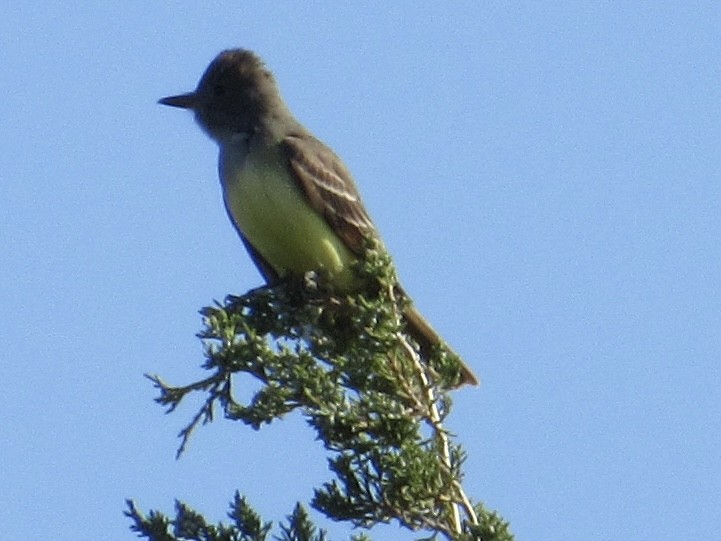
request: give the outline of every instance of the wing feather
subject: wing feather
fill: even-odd
[[[312,208],[322,216],[350,250],[358,254],[362,251],[365,239],[377,235],[375,228],[362,203],[360,195],[349,171],[336,154],[329,148],[311,135],[288,135],[281,144],[297,183]]]

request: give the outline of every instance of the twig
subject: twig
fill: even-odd
[[[439,442],[441,459],[449,474],[453,471],[450,453],[450,446],[448,433],[443,426],[437,403],[437,399],[433,387],[430,383],[424,366],[417,352],[402,333],[398,333],[397,337],[416,367],[425,395],[425,406],[421,410],[427,410],[427,415],[423,416],[432,428]],[[459,481],[454,479],[452,485],[469,521],[473,524],[478,524],[478,519],[471,503]],[[458,502],[453,499],[449,502],[452,522],[452,533],[460,535],[463,529]],[[402,385],[409,391],[409,395],[417,401],[417,406],[424,406],[416,399],[416,395],[403,380]],[[389,288],[388,293],[391,300],[395,302],[393,289]],[[445,531],[445,535],[451,540],[450,532]]]

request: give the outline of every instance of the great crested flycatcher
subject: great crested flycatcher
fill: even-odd
[[[240,49],[222,51],[205,71],[195,91],[161,99],[158,103],[192,110],[199,125],[219,146],[219,171],[226,210],[241,239],[265,280],[271,284],[288,275],[302,275],[310,271],[324,269],[330,276],[334,286],[341,291],[352,291],[354,287],[353,262],[362,254],[366,239],[380,237],[363,205],[350,172],[332,150],[316,138],[296,120],[282,99],[273,75],[253,52]],[[424,350],[443,340],[410,303],[403,314],[408,331]],[[461,365],[462,383],[478,385],[477,379],[467,365]]]

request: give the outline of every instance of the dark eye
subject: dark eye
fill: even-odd
[[[213,87],[213,95],[216,97],[220,97],[224,95],[226,91],[225,87],[224,86],[219,84],[215,84]]]

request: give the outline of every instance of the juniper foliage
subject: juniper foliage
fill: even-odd
[[[241,421],[256,430],[298,409],[328,452],[328,466],[334,477],[315,489],[310,505],[333,520],[349,522],[354,527],[368,529],[379,523],[396,522],[409,530],[426,532],[430,539],[501,541],[513,539],[507,523],[479,503],[473,504],[462,487],[462,467],[466,454],[442,425],[452,407],[449,393],[460,381],[459,363],[454,353],[440,347],[422,357],[415,342],[405,333],[401,315],[407,299],[399,290],[392,264],[383,251],[369,245],[366,259],[355,269],[366,283],[359,294],[337,295],[329,287],[325,276],[314,273],[270,287],[259,288],[239,297],[232,296],[201,311],[204,327],[198,335],[204,345],[206,378],[183,386],[171,386],[157,376],[149,376],[161,393],[156,400],[172,412],[191,392],[204,395],[203,405],[181,432],[178,456],[186,449],[190,437],[198,427],[213,420],[219,411],[228,420]],[[133,520],[132,530],[152,541],[208,540],[264,541],[272,528],[236,493],[229,512],[230,524],[209,525],[202,516],[178,501],[174,519],[154,510],[145,517],[130,500],[126,514]],[[299,504],[280,526],[277,539],[291,541],[325,541],[327,533],[314,527],[304,507]],[[235,381],[246,374],[261,384],[250,397],[237,396]],[[370,539],[363,533],[351,537],[358,541]]]

